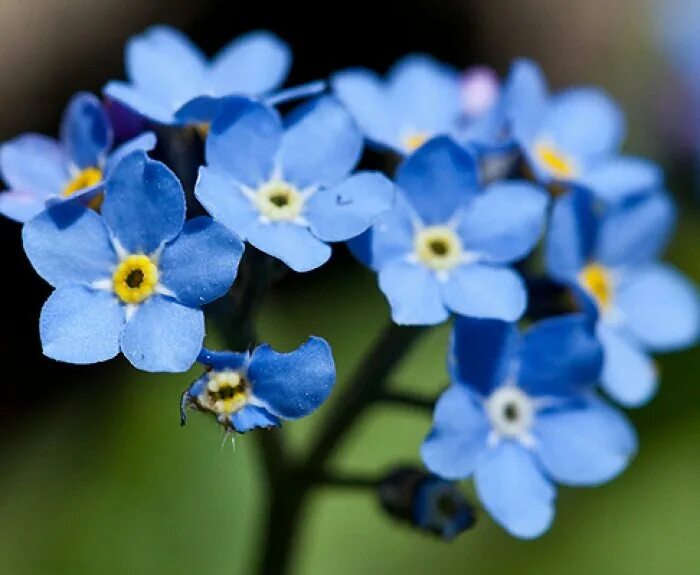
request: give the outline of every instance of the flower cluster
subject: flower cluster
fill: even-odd
[[[547,530],[554,516],[555,485],[597,485],[622,473],[638,447],[633,427],[610,400],[626,407],[639,406],[654,396],[658,375],[651,353],[692,346],[700,328],[700,308],[694,285],[659,258],[671,234],[675,213],[658,165],[621,153],[625,122],[619,107],[602,90],[586,87],[550,94],[541,70],[532,61],[517,61],[503,82],[484,66],[461,72],[422,54],[405,57],[383,78],[366,69],[341,70],[325,81],[279,91],[292,60],[287,45],[266,31],[239,37],[210,61],[184,35],[165,27],[154,27],[129,42],[126,53],[127,82],[110,81],[104,89],[105,102],[90,94],[78,94],[66,109],[59,142],[33,133],[21,136],[0,147],[0,169],[9,190],[0,194],[0,213],[23,224],[24,250],[39,275],[55,288],[41,312],[40,333],[44,353],[55,360],[83,364],[109,360],[121,352],[138,370],[181,373],[199,362],[206,370],[183,394],[182,415],[190,408],[210,414],[228,431],[241,433],[309,415],[325,401],[335,384],[335,367],[329,343],[315,336],[290,354],[257,343],[252,332],[239,349],[218,352],[203,347],[206,321],[216,322],[221,308],[208,305],[245,285],[264,287],[262,277],[236,281],[240,259],[259,255],[299,273],[317,269],[331,258],[331,244],[346,243],[357,259],[374,271],[396,325],[431,326],[454,318],[448,361],[451,384],[435,405],[433,428],[419,452],[431,476],[411,471],[407,498],[384,503],[390,511],[447,538],[473,524],[473,513],[452,482],[473,477],[479,498],[492,517],[516,537],[531,538]],[[193,190],[159,158],[171,139],[205,148]],[[365,144],[390,156],[386,173],[358,169]],[[118,142],[123,114],[152,130]],[[122,116],[107,114],[111,105],[121,106]]]

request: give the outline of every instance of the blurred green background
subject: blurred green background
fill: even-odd
[[[8,370],[6,398],[0,442],[0,573],[11,575],[60,574],[250,574],[264,507],[255,438],[247,434],[222,447],[220,430],[209,419],[194,413],[185,429],[178,427],[178,396],[197,373],[169,376],[142,374],[119,359],[108,366],[67,370],[40,358],[36,350],[38,304],[48,289],[36,283],[31,307],[8,316],[1,343],[31,349],[32,356],[3,355]],[[414,49],[431,50],[458,66],[485,60],[504,72],[511,57],[528,54],[541,60],[555,85],[602,82],[629,110],[632,152],[648,153],[667,164],[682,220],[669,258],[698,281],[700,277],[700,218],[692,189],[692,177],[663,128],[670,120],[658,82],[669,75],[654,44],[650,19],[642,1],[510,2],[428,2],[343,4],[343,10],[353,11],[352,23],[374,22],[356,58],[343,43],[361,30],[345,32],[318,57],[324,42],[293,29],[301,16],[278,3],[264,3],[241,14],[228,3],[204,2],[197,10],[185,2],[153,2],[97,2],[37,2],[29,15],[23,15],[21,2],[0,2],[0,28],[20,30],[30,22],[52,18],[64,23],[86,13],[95,19],[96,30],[110,30],[108,48],[97,46],[89,70],[72,61],[66,78],[42,74],[51,47],[50,35],[39,54],[15,33],[13,44],[5,44],[33,75],[24,81],[36,100],[46,87],[56,100],[31,117],[22,103],[24,126],[16,127],[17,114],[1,126],[5,138],[17,130],[47,126],[63,106],[63,96],[82,82],[96,89],[111,75],[119,75],[122,38],[155,21],[173,21],[213,48],[247,27],[267,26],[291,41],[299,59],[310,58],[306,74],[327,74],[333,65],[365,64],[383,70],[398,53]],[[555,525],[543,538],[528,543],[511,538],[481,512],[477,527],[448,545],[397,524],[383,514],[373,496],[365,492],[327,489],[316,493],[303,520],[293,572],[302,575],[374,573],[462,573],[615,574],[700,573],[700,352],[694,350],[659,358],[663,384],[655,402],[630,414],[639,429],[641,450],[627,472],[611,484],[597,489],[560,489]],[[388,319],[388,310],[371,274],[342,252],[327,269],[287,279],[273,290],[265,305],[260,326],[262,338],[280,349],[292,349],[313,333],[333,343],[341,383]],[[333,461],[339,469],[377,474],[397,463],[418,462],[417,450],[430,424],[428,416],[397,407],[369,410]],[[445,381],[444,357],[448,329],[444,326],[430,333],[396,375],[395,387],[436,396]],[[324,409],[309,419],[286,425],[283,431],[295,450],[302,450],[324,414]],[[407,23],[397,46],[379,32],[398,23],[403,13]],[[7,249],[18,250],[18,228],[2,223]],[[214,38],[206,32],[219,14],[241,16],[236,22],[219,18]],[[90,30],[82,35],[86,44],[95,40]],[[314,14],[311,4],[296,7]]]

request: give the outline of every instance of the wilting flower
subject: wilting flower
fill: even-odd
[[[251,32],[236,39],[222,49],[211,61],[179,31],[165,26],[155,26],[128,41],[126,52],[126,67],[128,82],[112,81],[105,88],[105,94],[139,114],[157,123],[172,125],[210,122],[218,109],[218,99],[230,95],[262,96],[279,87],[285,81],[291,62],[291,54],[286,44],[270,33],[262,31]]]
[[[515,325],[499,321],[458,318],[451,343],[450,368],[453,383],[437,402],[433,427],[421,450],[424,463],[434,473],[447,479],[456,480],[473,476],[479,498],[494,520],[515,536],[525,538],[537,537],[549,527],[554,515],[555,483],[573,486],[596,485],[612,479],[623,470],[636,450],[636,437],[633,429],[623,415],[595,396],[591,389],[601,369],[602,351],[587,318],[581,315],[555,317],[541,322],[520,336]]]
[[[394,197],[393,184],[380,173],[364,172],[349,175],[359,159],[362,147],[361,136],[350,116],[334,97],[321,97],[294,111],[285,126],[275,109],[247,99],[230,100],[211,128],[206,144],[207,166],[201,168],[195,191],[197,198],[211,215],[258,249],[283,261],[295,271],[308,271],[323,265],[331,255],[330,242],[346,241],[364,232],[392,203]]]
[[[145,133],[112,150],[113,131],[102,104],[94,95],[87,93],[77,93],[70,101],[63,115],[60,140],[32,133],[22,135],[0,146],[0,169],[4,180],[11,190],[0,194],[0,213],[16,221],[25,222],[41,212],[50,204],[76,200],[86,205],[101,193],[105,181],[122,158],[134,150],[152,151],[156,143],[155,134]]]
[[[552,277],[575,286],[593,300],[599,317],[597,332],[605,350],[605,361],[602,379],[603,388],[617,401],[628,406],[640,405],[652,397],[659,376],[648,352],[678,349],[691,345],[696,341],[700,324],[700,310],[696,291],[693,285],[672,267],[657,261],[670,237],[676,215],[669,197],[663,191],[630,199],[613,208],[605,209],[587,192],[579,190],[560,197],[555,206],[547,241],[547,267]]]
[[[574,88],[550,97],[542,72],[536,64],[525,59],[515,63],[505,88],[506,110],[513,136],[520,147],[530,170],[535,178],[543,184],[558,186],[574,183],[585,185],[605,202],[616,202],[629,196],[661,185],[663,178],[660,170],[654,163],[638,158],[620,155],[620,148],[625,132],[625,123],[621,109],[602,91],[595,88]]]
[[[207,367],[206,373],[192,384],[183,396],[183,424],[186,419],[184,410],[188,406],[214,415],[219,423],[227,430],[242,433],[258,428],[275,427],[281,425],[281,420],[299,419],[315,411],[326,399],[334,386],[336,373],[331,348],[323,338],[312,337],[295,351],[288,353],[279,353],[267,345],[258,346],[252,353],[218,352],[203,349],[198,361]]]
[[[393,320],[400,324],[435,324],[444,321],[451,312],[473,317],[517,320],[525,309],[527,295],[521,277],[508,265],[527,255],[537,243],[544,227],[547,198],[544,192],[532,184],[516,181],[495,183],[479,190],[476,162],[472,155],[446,137],[439,137],[425,144],[400,166],[396,179],[398,192],[395,206],[373,226],[365,259],[378,273],[380,288],[389,300]]]
[[[41,310],[40,331],[44,353],[51,358],[72,363],[85,364],[108,360],[122,351],[135,367],[147,371],[186,371],[197,358],[204,336],[204,320],[201,307],[225,294],[234,280],[243,244],[223,226],[204,216],[185,222],[185,202],[183,190],[177,178],[162,164],[137,151],[120,162],[107,182],[101,214],[75,204],[63,204],[49,209],[26,224],[23,233],[25,252],[39,274],[56,289]]]

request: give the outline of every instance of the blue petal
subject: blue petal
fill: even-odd
[[[372,228],[370,242],[371,257],[370,262],[373,269],[379,270],[390,261],[397,258],[402,259],[414,251],[414,226],[415,214],[405,198],[404,194],[400,192],[396,194],[394,206],[387,212],[381,216]]]
[[[106,183],[105,197],[101,210],[106,223],[123,247],[130,253],[151,253],[161,245],[177,236],[183,226],[185,215],[185,201],[183,189],[177,177],[162,163],[149,159],[144,151],[134,151],[120,162]]]
[[[655,395],[658,382],[658,375],[652,359],[630,338],[610,327],[601,324],[598,330],[598,336],[604,348],[605,359],[601,382],[603,389],[618,403],[626,407],[638,407],[649,401]]]
[[[588,263],[596,246],[599,222],[594,210],[593,196],[582,190],[573,190],[556,200],[550,220],[549,230],[546,239],[546,263],[547,271],[556,279],[563,281],[572,281],[576,279],[581,269]]]
[[[636,194],[645,192],[657,188],[663,184],[663,175],[661,169],[656,164],[640,158],[628,157],[614,157],[593,166],[578,178],[579,182],[594,192],[598,198],[608,203],[613,204]]]
[[[101,166],[105,159],[107,152],[111,147],[113,135],[111,126],[106,113],[99,99],[91,93],[80,92],[71,99],[64,113],[61,128],[61,139],[72,161],[78,168],[97,167]]]
[[[436,404],[433,427],[421,447],[421,456],[427,468],[432,472],[446,479],[456,480],[466,478],[473,473],[479,456],[487,447],[487,439],[490,428],[482,407],[477,404],[477,399],[465,388],[459,385],[451,385],[441,396]]]
[[[527,302],[527,291],[519,275],[511,269],[478,264],[461,265],[451,271],[446,281],[440,283],[440,289],[445,306],[453,312],[462,315],[475,318],[515,321],[521,317],[525,310]]]
[[[206,348],[202,348],[197,358],[198,362],[217,370],[233,369],[235,370],[243,368],[247,363],[249,359],[249,354],[229,351],[218,351],[210,350]]]
[[[463,242],[465,249],[479,254],[483,261],[494,263],[509,263],[522,258],[534,248],[544,228],[548,201],[548,197],[542,189],[529,183],[512,181],[491,184],[469,204],[460,218],[458,230]]]
[[[403,58],[394,65],[387,75],[389,98],[394,112],[402,122],[404,127],[433,135],[443,134],[453,128],[461,113],[461,104],[458,72],[456,70],[428,56],[420,54],[413,54]]]
[[[453,381],[472,387],[482,396],[488,396],[494,388],[502,384],[509,375],[520,340],[516,324],[495,320],[472,319],[458,316],[455,321],[450,344],[450,353],[448,359],[448,364]]]
[[[624,326],[644,347],[656,351],[666,351],[685,348],[692,345],[697,341],[700,328],[700,304],[695,286],[679,272],[670,266],[662,264],[649,264],[628,274],[616,295],[615,305],[621,311],[624,318]]]
[[[279,152],[279,161],[284,179],[302,188],[317,185],[329,186],[338,183],[347,176],[359,160],[362,149],[362,136],[350,115],[334,97],[325,96],[316,99],[296,109],[289,117]]]
[[[552,142],[556,148],[575,157],[594,158],[613,153],[618,149],[624,136],[625,124],[623,115],[618,105],[603,91],[593,88],[575,88],[567,91],[553,98],[545,118],[538,137]]]
[[[279,116],[275,110],[262,104],[241,98],[231,98],[226,101],[219,116],[212,124],[206,143],[206,154],[208,166],[228,175],[233,181],[255,188],[269,179],[273,174],[275,156],[280,145],[282,134],[282,125]]]
[[[332,76],[331,83],[334,93],[350,112],[366,137],[376,145],[402,151],[400,139],[400,128],[398,112],[391,104],[386,88],[378,75],[371,71],[359,68],[342,71]]]
[[[319,407],[329,395],[335,383],[336,375],[335,366],[330,346],[324,339],[311,336],[301,347],[291,353],[280,353],[265,345],[260,346],[254,351],[249,364],[248,373],[254,399],[263,403],[266,408],[275,415],[287,419],[295,419],[308,415]]]
[[[309,222],[312,232],[319,238],[327,242],[345,241],[362,233],[382,214],[392,206],[394,198],[394,186],[385,176],[377,172],[362,172],[354,175],[334,187],[317,191],[306,203],[305,216]]]
[[[242,94],[254,96],[264,94],[277,88],[284,82],[291,64],[291,53],[289,47],[275,35],[265,31],[254,31],[239,37],[222,49],[212,61],[208,79],[209,85],[216,95]]]
[[[246,239],[249,228],[257,223],[259,212],[253,205],[249,198],[243,195],[239,187],[224,174],[210,168],[200,167],[199,176],[195,186],[195,195],[197,199],[212,217],[226,226],[240,237]]]
[[[146,152],[152,151],[155,147],[157,142],[156,135],[152,132],[145,132],[125,142],[111,152],[108,157],[105,166],[105,173],[107,178],[117,165],[127,156],[134,151],[139,150]]]
[[[0,146],[0,171],[4,180],[9,187],[15,190],[33,194],[41,198],[60,194],[71,178],[68,170],[69,159],[61,145],[53,139],[38,134],[24,134]]]
[[[676,220],[675,209],[669,196],[661,191],[629,200],[609,210],[602,219],[595,256],[597,260],[611,267],[636,265],[657,259],[668,243]]]
[[[158,123],[168,125],[179,124],[173,113],[178,109],[178,104],[170,101],[159,101],[151,99],[148,95],[138,89],[124,82],[115,81],[111,81],[102,89],[105,95],[138,115]]]
[[[571,314],[547,319],[539,322],[527,331],[523,337],[519,383],[530,396],[558,396],[576,394],[585,386],[592,386],[597,382],[603,363],[603,350],[595,334],[591,320],[582,314]]]
[[[204,336],[204,317],[200,310],[186,307],[166,297],[154,295],[139,306],[124,328],[120,342],[122,351],[127,358],[136,368],[150,372],[183,372],[188,370],[196,360],[201,349]]]
[[[112,278],[112,267],[116,264],[117,258],[111,243],[108,231],[101,217],[93,211],[74,204],[63,204],[44,212],[26,224],[23,229],[23,243],[26,254],[39,275],[55,287],[74,283],[89,284],[96,281]]]
[[[560,483],[572,486],[588,486],[602,484],[614,478],[624,470],[637,449],[637,439],[634,429],[622,413],[614,409],[597,399],[589,399],[574,404],[566,408],[545,411],[538,414],[534,429],[538,445],[537,450],[540,460],[552,479]]]
[[[403,190],[412,206],[426,225],[445,224],[454,216],[458,209],[466,205],[475,196],[478,186],[478,171],[476,161],[469,153],[447,137],[439,137],[431,140],[420,148],[399,167],[396,179],[397,185]]]
[[[244,433],[259,428],[279,427],[282,424],[279,418],[270,413],[265,408],[255,406],[247,405],[231,416],[231,421],[235,429],[239,433]]]
[[[273,222],[269,223],[256,223],[248,229],[246,240],[260,250],[281,260],[296,272],[306,272],[318,268],[328,261],[331,255],[331,248],[313,235],[308,228],[296,224],[284,222]]]
[[[18,190],[11,190],[0,193],[0,214],[13,220],[22,223],[29,221],[44,210],[46,206],[46,202],[44,198],[38,197],[31,193]]]
[[[389,301],[392,320],[399,325],[433,325],[445,321],[449,315],[442,301],[439,283],[433,272],[422,266],[399,260],[394,260],[383,266],[379,272],[379,287]]]
[[[160,280],[163,286],[174,293],[178,301],[190,307],[198,308],[224,295],[230,288],[236,276],[238,267],[243,251],[243,243],[225,227],[207,217],[199,217],[187,222],[178,238],[164,249],[159,262]]]
[[[510,122],[514,137],[518,140],[521,145],[527,145],[535,138],[542,122],[546,111],[549,97],[546,82],[539,66],[530,60],[520,59],[514,63],[507,79],[504,84],[503,95],[506,116]]]
[[[177,124],[189,125],[204,124],[209,124],[216,119],[229,99],[237,99],[237,97],[216,97],[208,95],[201,95],[193,98],[180,107],[175,111],[174,116]]]
[[[484,452],[478,463],[475,474],[476,491],[482,503],[493,519],[514,536],[527,539],[538,537],[548,529],[554,517],[555,488],[544,476],[533,456],[526,448],[512,441],[505,441],[496,447]]]
[[[69,285],[57,289],[49,298],[42,309],[40,321],[40,333],[44,355],[56,360],[78,364],[87,364],[105,361],[112,358],[118,354],[120,333],[124,323],[124,311],[113,294],[103,291],[96,291],[80,285]]]

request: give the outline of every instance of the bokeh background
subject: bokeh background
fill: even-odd
[[[2,220],[0,227],[2,249],[0,355],[3,367],[0,406],[0,573],[8,575],[202,573],[210,575],[250,573],[264,505],[255,442],[247,435],[221,448],[221,433],[208,418],[193,416],[185,430],[178,427],[178,399],[194,374],[167,376],[140,374],[120,359],[107,365],[76,368],[51,362],[40,354],[37,316],[50,289],[35,276],[22,254],[19,226]],[[291,84],[323,77],[341,67],[363,64],[383,72],[400,54],[423,50],[457,66],[486,62],[505,74],[513,57],[528,56],[540,61],[554,86],[600,83],[627,108],[629,120],[628,152],[649,155],[664,164],[682,216],[669,259],[700,281],[700,226],[691,143],[689,109],[683,107],[683,81],[666,62],[655,35],[659,7],[642,0],[357,0],[353,2],[169,0],[0,0],[0,140],[27,130],[55,134],[63,106],[74,90],[99,90],[109,78],[121,77],[124,40],[151,24],[164,21],[182,28],[211,54],[239,32],[267,27],[289,42],[296,53]],[[626,474],[603,488],[560,491],[557,520],[550,532],[534,543],[511,539],[482,512],[477,527],[448,545],[392,522],[367,492],[323,490],[313,498],[303,523],[293,572],[304,575],[374,573],[462,573],[615,574],[700,573],[700,353],[696,350],[660,358],[663,385],[655,402],[630,414],[640,432],[641,451]],[[260,328],[263,338],[282,350],[295,347],[311,333],[326,337],[334,346],[341,382],[389,316],[373,277],[340,249],[331,264],[311,274],[288,276],[275,287],[266,302]],[[381,473],[394,463],[418,462],[417,449],[430,424],[428,416],[396,407],[370,410],[336,456],[337,466],[355,472]],[[395,387],[437,395],[446,378],[443,368],[447,328],[432,332],[397,374]],[[324,411],[284,429],[294,448],[302,450]]]

